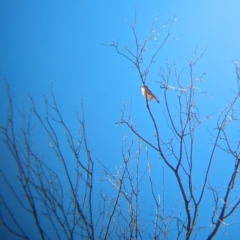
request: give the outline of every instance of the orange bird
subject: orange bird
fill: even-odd
[[[143,84],[141,87],[142,95],[148,99],[151,100],[156,100],[159,104],[160,102],[157,98],[150,90],[146,85],[144,86]]]

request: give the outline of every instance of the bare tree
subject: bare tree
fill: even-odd
[[[52,91],[50,93],[50,99],[45,97],[46,114],[43,119],[39,114],[33,100],[30,95],[31,108],[28,115],[21,113],[24,122],[24,126],[20,130],[19,136],[14,125],[13,107],[13,103],[8,84],[6,82],[9,105],[8,117],[6,126],[1,128],[3,139],[17,167],[18,176],[17,176],[21,190],[21,196],[17,194],[6,173],[1,170],[1,175],[7,187],[10,189],[18,204],[35,224],[36,229],[41,239],[52,239],[49,232],[42,227],[41,220],[43,216],[48,223],[54,237],[60,239],[64,238],[71,239],[77,237],[94,239],[92,208],[93,162],[87,143],[83,116],[81,121],[78,117],[80,129],[79,137],[75,142],[59,111],[57,104]],[[48,143],[56,157],[56,163],[61,170],[61,174],[50,167],[45,162],[43,157],[38,154],[32,145],[32,133],[34,128],[33,117],[34,115],[48,139]],[[1,222],[12,234],[25,239],[29,239],[28,233],[28,229],[23,229],[16,216],[9,205],[1,194],[2,211],[9,215],[14,224],[10,225],[2,216]],[[60,127],[65,132],[65,143],[62,142],[56,127]],[[71,159],[66,152],[66,146],[71,155]],[[75,166],[71,170],[71,165]],[[70,190],[66,192],[66,188]]]
[[[240,161],[240,144],[238,139],[232,138],[231,133],[233,127],[239,131],[240,112],[238,107],[240,92],[233,93],[233,98],[219,114],[204,114],[202,101],[210,96],[199,87],[205,81],[205,73],[196,78],[195,73],[196,65],[202,58],[206,49],[199,56],[197,50],[188,64],[189,68],[188,80],[183,80],[183,71],[178,71],[176,63],[167,61],[165,67],[159,67],[159,79],[157,83],[162,92],[163,100],[159,106],[160,111],[154,111],[147,97],[145,102],[149,128],[154,129],[151,137],[144,135],[131,120],[133,108],[128,113],[124,104],[120,121],[116,124],[125,125],[132,134],[132,139],[122,139],[122,166],[115,166],[115,173],[101,163],[101,170],[95,169],[87,139],[83,107],[81,117],[77,116],[79,128],[77,136],[72,133],[61,114],[52,90],[48,97],[44,97],[45,114],[40,113],[31,96],[29,96],[30,106],[29,111],[19,111],[23,124],[20,129],[16,128],[13,102],[8,84],[6,82],[9,106],[6,125],[1,128],[3,141],[16,167],[17,178],[9,177],[8,173],[1,170],[1,179],[15,201],[10,201],[3,190],[0,195],[1,225],[15,237],[26,239],[31,239],[31,233],[14,211],[13,203],[17,205],[23,215],[34,223],[33,233],[40,239],[174,239],[196,239],[202,231],[208,239],[212,239],[218,233],[221,226],[228,226],[226,219],[237,213],[240,202],[238,185],[239,181],[238,172]],[[141,83],[145,86],[149,83],[149,73],[157,64],[157,58],[170,36],[172,21],[167,22],[168,28],[158,27],[157,20],[153,22],[150,33],[141,43],[138,39],[135,22],[131,25],[134,41],[134,47],[120,48],[118,41],[108,45],[132,64],[137,72]],[[225,162],[229,170],[226,182],[214,182],[215,166],[220,154],[228,159]],[[50,154],[48,150],[42,157],[34,144],[36,140],[36,129],[40,130],[45,137],[41,137],[41,141],[45,139],[47,148],[52,150]],[[200,154],[199,143],[203,141],[201,133],[210,120],[215,122],[215,127],[205,133],[206,154]],[[103,183],[113,188],[107,194],[103,187],[100,193],[94,191],[94,185],[100,176]],[[175,188],[170,200],[169,198],[169,184],[167,180],[170,175]],[[206,214],[203,210],[208,200],[212,199],[210,212]],[[239,85],[239,64],[235,62],[237,80]],[[204,170],[198,172],[199,160]],[[201,219],[205,214],[208,218],[204,223]],[[153,50],[147,50],[150,43]],[[175,203],[169,207],[170,201]],[[99,205],[96,211],[96,201]]]
[[[239,102],[240,92],[233,92],[233,99],[229,101],[226,107],[219,115],[215,114],[202,115],[202,110],[199,106],[202,98],[209,97],[206,92],[203,92],[199,86],[205,79],[205,73],[198,77],[195,76],[194,70],[206,51],[206,48],[198,57],[197,50],[189,63],[189,77],[188,81],[181,80],[182,71],[178,72],[176,63],[172,63],[166,62],[166,68],[160,67],[159,76],[160,80],[156,81],[163,92],[164,101],[162,104],[164,118],[161,123],[157,122],[157,116],[160,114],[153,111],[146,97],[146,107],[150,122],[154,130],[154,137],[150,140],[138,131],[136,127],[132,123],[130,117],[125,117],[125,111],[123,111],[120,123],[126,125],[131,131],[137,137],[159,155],[159,160],[163,161],[165,165],[173,174],[179,190],[181,194],[181,199],[183,206],[180,217],[172,216],[172,220],[176,221],[177,231],[177,239],[182,238],[184,234],[186,239],[194,238],[201,228],[208,228],[208,235],[207,239],[211,239],[215,236],[222,225],[226,225],[225,220],[234,213],[235,213],[240,203],[239,190],[236,185],[240,161],[240,144],[239,139],[232,138],[231,129],[233,124],[239,132],[240,115]],[[167,40],[170,36],[170,27],[161,42],[155,45],[155,49],[150,56],[146,56],[147,49],[147,45],[156,40],[156,36],[159,35],[163,28],[157,28],[154,21],[151,30],[151,34],[140,43],[136,32],[135,23],[131,26],[134,38],[135,46],[133,49],[126,47],[121,50],[117,41],[106,46],[114,47],[116,52],[129,61],[137,71],[140,80],[144,86],[149,82],[148,74],[153,64],[156,64],[155,59]],[[205,145],[212,144],[208,156],[204,159],[205,169],[205,174],[201,176],[201,182],[198,187],[194,182],[194,178],[197,173],[194,169],[201,157],[197,157],[199,152],[198,137],[199,131],[206,121],[212,119],[217,119],[215,128],[211,131],[206,139]],[[229,179],[225,187],[212,186],[209,180],[214,173],[213,162],[217,160],[219,152],[227,155],[228,161],[228,168],[232,169],[228,177]],[[204,200],[207,196],[206,190],[212,192],[214,201],[211,220],[205,226],[197,224],[201,215],[206,214],[200,210],[204,204]],[[239,67],[236,61],[235,66],[238,85],[239,87]],[[153,190],[152,195],[155,201],[156,209],[158,209],[159,204]],[[154,238],[158,239],[159,235],[154,234]],[[164,133],[167,126],[168,134]],[[154,185],[150,180],[151,186]]]

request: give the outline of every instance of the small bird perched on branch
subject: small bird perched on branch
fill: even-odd
[[[143,85],[141,86],[142,94],[143,96],[150,100],[155,100],[159,103],[160,103],[156,96],[152,93],[146,85],[145,86]]]

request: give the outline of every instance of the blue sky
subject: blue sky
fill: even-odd
[[[174,0],[164,1],[151,0],[129,1],[77,1],[18,1],[0,0],[0,107],[1,111],[0,120],[0,126],[4,125],[6,118],[7,105],[4,79],[8,80],[14,100],[14,105],[21,110],[28,100],[27,94],[31,94],[42,112],[43,104],[42,95],[48,95],[51,84],[61,112],[66,122],[74,132],[77,126],[76,111],[80,111],[80,104],[83,99],[87,135],[90,147],[94,158],[102,161],[112,169],[121,162],[121,139],[125,136],[131,139],[130,131],[124,126],[114,124],[120,120],[123,102],[128,110],[132,101],[132,117],[143,135],[149,133],[144,99],[141,95],[139,86],[141,82],[131,63],[116,53],[113,48],[101,45],[119,40],[119,47],[134,46],[133,37],[130,26],[134,19],[134,11],[136,11],[136,30],[141,42],[150,33],[152,21],[158,16],[158,26],[162,26],[167,20],[173,21],[170,38],[157,58],[158,64],[154,65],[147,83],[151,90],[156,94],[161,102],[163,98],[161,90],[154,81],[159,81],[158,71],[159,64],[164,65],[166,61],[177,61],[179,70],[183,68],[183,77],[188,77],[188,63],[197,48],[199,54],[208,46],[207,51],[197,66],[196,75],[207,71],[206,82],[202,84],[201,88],[213,97],[205,103],[204,110],[208,113],[220,111],[226,104],[226,100],[232,96],[231,90],[237,91],[237,85],[233,60],[240,60],[240,32],[238,28],[240,23],[240,3],[236,0],[192,1],[188,0],[178,1]],[[161,104],[151,103],[153,110],[161,112]],[[152,42],[149,48],[156,47],[157,42]],[[164,36],[168,28],[167,24],[162,32]],[[0,147],[4,154],[4,146]],[[15,123],[20,126],[20,121]]]

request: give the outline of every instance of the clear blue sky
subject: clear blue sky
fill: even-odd
[[[132,117],[138,124],[138,129],[142,129],[143,135],[149,131],[146,125],[147,118],[142,114],[145,110],[145,101],[140,92],[141,82],[131,63],[117,54],[113,48],[105,47],[101,44],[119,40],[120,47],[133,46],[134,42],[130,27],[134,19],[134,10],[137,14],[136,23],[137,33],[141,40],[149,34],[151,25],[154,19],[159,15],[159,27],[167,20],[177,19],[173,25],[170,38],[158,59],[162,65],[168,59],[179,62],[179,69],[183,68],[188,77],[188,63],[197,47],[200,54],[209,45],[208,50],[199,64],[197,69],[199,73],[207,72],[206,81],[201,87],[215,98],[206,107],[206,112],[212,112],[219,111],[226,103],[225,99],[230,98],[232,90],[237,90],[233,60],[240,60],[240,16],[239,12],[240,4],[238,0],[232,0],[192,1],[188,0],[178,1],[174,0],[164,1],[150,0],[130,1],[113,1],[109,0],[99,1],[50,1],[44,0],[20,1],[0,0],[0,125],[5,124],[7,107],[4,78],[8,81],[16,105],[20,110],[27,100],[27,94],[31,94],[39,108],[43,107],[42,96],[48,94],[51,84],[61,111],[67,123],[73,129],[77,129],[76,111],[80,111],[80,100],[83,99],[87,134],[90,147],[93,151],[93,157],[102,161],[113,169],[121,160],[121,138],[126,135],[131,139],[129,132],[124,126],[116,126],[115,123],[120,120],[122,106],[124,101],[128,109],[132,100]],[[161,89],[153,81],[158,81],[157,68],[151,74],[152,80],[148,80],[148,85],[161,101]],[[160,112],[162,107],[153,101],[153,109]],[[5,149],[1,146],[1,152]]]

